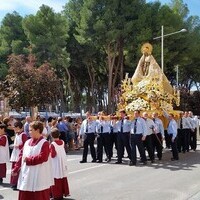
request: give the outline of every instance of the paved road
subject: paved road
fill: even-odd
[[[169,150],[165,150],[162,162],[157,160],[154,164],[149,163],[145,166],[139,164],[131,167],[127,165],[128,160],[124,158],[124,163],[119,165],[115,164],[116,158],[113,158],[111,164],[103,163],[100,164],[96,163],[91,163],[91,156],[88,157],[88,163],[80,164],[81,156],[81,152],[71,152],[67,154],[69,175],[68,176],[70,186],[71,196],[65,199],[72,200],[200,200],[200,148],[199,144],[197,152],[191,152],[184,154],[180,154],[180,161],[170,161],[171,153]],[[7,178],[3,186],[0,186],[0,199],[11,200],[17,200],[18,192],[11,189],[9,185],[10,170],[8,170]],[[9,163],[8,169],[11,169]]]

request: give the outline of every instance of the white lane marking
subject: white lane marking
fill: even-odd
[[[101,165],[95,166],[82,169],[70,172],[67,174],[73,174],[85,171],[92,169],[102,167],[107,165],[103,164]]]
[[[99,168],[100,167],[107,166],[109,165],[101,164],[103,165],[99,165],[95,166],[82,169],[70,172],[67,174],[73,174],[81,172],[90,170],[91,169]],[[9,188],[1,188],[0,191],[11,189]]]
[[[9,188],[1,188],[0,191],[11,189]]]
[[[67,159],[67,163],[69,161],[70,162],[71,161],[80,160],[82,158],[74,158],[70,159]],[[11,169],[7,170],[7,173],[5,174],[10,175],[11,173]]]
[[[67,159],[67,161],[72,161],[82,159],[80,157],[78,158]]]

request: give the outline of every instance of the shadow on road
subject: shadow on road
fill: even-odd
[[[2,183],[2,185],[1,186],[5,188],[10,188],[12,186],[8,183]]]
[[[188,152],[184,154],[183,153],[179,153],[179,160],[177,161],[171,161],[172,153],[170,150],[164,150],[162,160],[160,161],[156,159],[155,162],[156,163],[150,164],[152,163],[148,161],[148,163],[149,164],[145,165],[147,167],[160,168],[167,169],[172,171],[185,170],[191,170],[195,168],[197,168],[196,164],[200,164],[200,150],[192,151]],[[83,149],[81,149],[77,151],[69,151],[67,154],[67,156],[74,155],[82,155]],[[115,163],[117,160],[118,159],[114,157],[111,162],[108,163],[104,162],[99,164],[111,164],[116,165]],[[125,158],[123,159],[123,163],[119,165],[128,165],[129,159]],[[143,167],[145,166],[138,162],[136,166],[137,167]],[[90,150],[88,156],[89,158],[90,156]]]
[[[164,153],[162,161],[157,161],[153,164],[151,164],[147,165],[147,166],[155,168],[159,168],[168,169],[172,171],[185,170],[192,170],[198,167],[195,165],[200,164],[200,152],[198,149],[197,151],[193,152],[195,151],[188,152],[184,154],[183,153],[179,153],[179,160],[177,161],[171,161],[172,153],[169,151]]]

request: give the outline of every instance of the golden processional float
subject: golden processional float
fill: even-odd
[[[173,110],[173,105],[179,106],[180,100],[180,91],[175,88],[173,88],[165,75],[156,61],[152,54],[153,49],[151,44],[146,43],[141,47],[142,56],[139,61],[136,69],[134,74],[133,74],[132,78],[128,78],[128,74],[126,74],[125,78],[122,82],[121,87],[121,93],[119,99],[118,107],[118,111],[122,109],[126,111],[128,115],[132,116],[135,110],[139,110],[142,112],[148,112],[150,116],[153,112],[157,112],[164,123],[165,127],[168,122],[163,115],[163,109],[169,113],[173,113],[176,119],[177,117],[178,119],[180,111]]]

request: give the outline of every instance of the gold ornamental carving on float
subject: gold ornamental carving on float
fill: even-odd
[[[121,88],[121,93],[119,97],[118,110],[123,109],[129,114],[132,114],[134,110],[146,111],[151,113],[156,111],[162,115],[163,109],[173,114],[178,115],[180,111],[173,110],[173,105],[179,106],[180,100],[180,91],[172,87],[169,81],[165,75],[156,61],[152,54],[153,49],[152,44],[146,43],[142,45],[141,50],[142,54],[132,78],[129,78],[128,74],[125,75],[125,79],[122,81]]]

